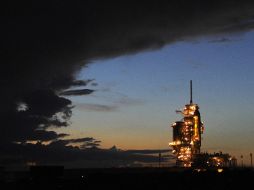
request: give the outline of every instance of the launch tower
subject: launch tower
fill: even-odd
[[[191,167],[193,162],[198,155],[200,154],[201,142],[201,134],[203,133],[204,127],[202,121],[201,123],[201,119],[198,105],[193,103],[192,96],[192,81],[190,81],[190,103],[185,105],[184,109],[176,112],[182,114],[183,116],[182,120],[180,121],[176,121],[176,122],[172,124],[173,132],[173,142],[169,143],[170,146],[172,146],[173,150],[172,152],[176,155],[176,165],[178,166],[187,167]]]

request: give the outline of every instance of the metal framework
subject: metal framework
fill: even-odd
[[[196,156],[200,155],[201,141],[201,134],[203,133],[204,127],[202,121],[201,123],[201,119],[198,105],[193,103],[192,96],[192,81],[190,81],[190,103],[185,105],[184,109],[180,111],[177,111],[177,113],[181,113],[183,115],[183,119],[172,124],[173,130],[173,142],[169,143],[170,146],[172,146],[173,150],[172,152],[176,155],[176,165],[178,166],[187,167],[191,167],[193,162],[194,161]]]

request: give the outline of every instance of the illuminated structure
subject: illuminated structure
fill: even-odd
[[[191,167],[192,165],[194,160],[198,157],[200,153],[201,143],[201,133],[202,135],[204,129],[203,124],[201,121],[201,119],[198,105],[193,103],[192,98],[192,81],[190,81],[190,103],[185,105],[184,109],[181,111],[177,111],[177,113],[181,113],[183,115],[183,119],[172,124],[173,130],[173,142],[169,143],[169,145],[173,147],[173,151],[172,151],[176,156],[176,166]]]
[[[237,160],[236,158],[224,153],[220,152],[215,153],[215,152],[211,154],[207,153],[202,153],[198,155],[196,155],[195,160],[194,158],[192,166],[196,168],[213,168],[230,167],[236,167],[237,165]]]

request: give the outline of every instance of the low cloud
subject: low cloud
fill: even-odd
[[[129,150],[125,151],[128,153],[139,154],[156,154],[163,153],[167,153],[171,150],[169,149],[147,149],[143,150]]]
[[[90,111],[101,112],[108,112],[117,111],[118,107],[114,105],[110,105],[94,104],[84,103],[80,103],[76,105],[76,108],[82,110]]]
[[[135,106],[142,105],[146,102],[143,100],[137,99],[126,97],[128,96],[122,96],[124,95],[120,94],[120,97],[114,97],[114,100],[112,100],[111,101],[112,97],[108,98],[105,99],[109,100],[110,98],[111,103],[112,104],[103,104],[85,103],[76,103],[76,108],[82,110],[100,112],[113,112],[118,110],[122,108],[122,107],[131,106]]]
[[[60,93],[59,95],[66,96],[75,96],[88,95],[94,92],[94,90],[88,89],[80,89],[76,90],[67,90]]]
[[[88,79],[86,80],[74,80],[71,85],[72,86],[86,86],[91,83],[92,86],[94,82],[95,84],[94,79]]]
[[[210,43],[226,43],[234,41],[228,38],[219,38],[221,39],[217,39],[208,41]]]
[[[161,156],[161,162],[167,162],[175,158],[170,154],[170,150],[127,150],[125,151],[117,149],[101,149],[95,146],[90,146],[85,148],[68,145],[71,141],[77,142],[84,142],[80,139],[81,140],[68,139],[70,140],[58,140],[46,145],[39,143],[35,144],[27,143],[17,144],[13,143],[6,146],[6,144],[0,144],[0,152],[3,157],[1,157],[0,164],[3,164],[8,167],[10,165],[14,164],[19,164],[25,166],[29,162],[34,162],[37,164],[51,164],[64,165],[67,167],[79,167],[83,166],[90,167],[109,167],[132,166],[137,166],[137,163],[158,163],[158,155],[151,155],[159,152],[164,153],[169,153]],[[82,139],[86,142],[96,141],[92,138],[88,137]]]

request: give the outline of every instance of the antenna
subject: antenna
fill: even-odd
[[[192,80],[190,80],[190,104],[192,104],[193,103],[192,98]]]

